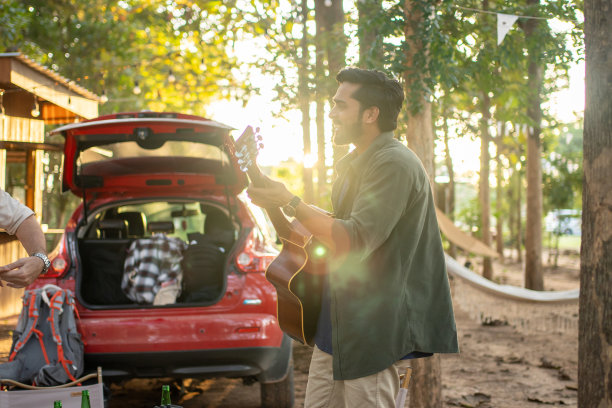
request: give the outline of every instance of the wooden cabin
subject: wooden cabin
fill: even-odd
[[[100,97],[19,53],[0,53],[0,187],[35,211],[40,223],[43,203],[43,160],[45,150],[58,150],[62,147],[45,143],[45,124],[64,124],[97,117]],[[0,265],[4,265],[27,255],[20,242],[0,229]],[[21,297],[24,291],[4,287],[0,289],[0,318],[16,315],[21,309]]]

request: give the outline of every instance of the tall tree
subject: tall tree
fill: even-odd
[[[455,175],[452,156],[450,152],[449,117],[448,106],[446,101],[449,97],[449,93],[445,92],[444,96],[441,99],[441,116],[445,158],[445,166],[447,170],[449,180],[446,195],[445,210],[447,215],[451,220],[455,219],[454,215],[455,209]],[[448,254],[455,259],[456,255],[456,246],[453,242],[449,242]]]
[[[544,290],[541,254],[542,250],[542,169],[541,165],[542,155],[542,142],[541,138],[543,121],[542,103],[545,95],[545,84],[547,84],[546,70],[550,64],[558,75],[567,76],[568,65],[573,56],[567,44],[568,37],[565,33],[555,34],[546,22],[546,17],[553,15],[574,22],[574,27],[570,33],[574,34],[579,27],[576,14],[577,4],[565,1],[540,3],[540,0],[526,0],[525,14],[532,17],[518,23],[525,34],[527,84],[525,104],[527,115],[527,164],[526,168],[527,178],[525,248],[525,288],[537,290]]]
[[[382,68],[383,58],[383,36],[381,36],[385,22],[382,18],[382,0],[357,0],[358,17],[359,63],[362,68]]]
[[[329,93],[327,86],[329,80],[327,77],[325,68],[326,56],[326,43],[324,13],[324,3],[318,0],[315,4],[315,20],[316,24],[315,47],[316,56],[315,65],[315,115],[317,142],[317,151],[318,155],[317,166],[317,201],[320,206],[323,202],[327,186],[326,143],[325,126],[325,108],[329,99]]]
[[[340,69],[346,65],[346,54],[347,40],[344,28],[344,24],[345,20],[342,0],[315,0],[315,18],[317,26],[317,31],[318,43],[322,47],[317,49],[317,58],[324,57],[326,65],[326,72],[324,76],[317,78],[317,87],[322,87],[329,103],[334,94],[337,85],[335,79],[336,75]],[[346,154],[347,150],[345,146],[333,146],[334,163],[339,158]],[[319,140],[324,139],[328,138],[319,138]]]
[[[425,91],[427,87],[427,81],[431,75],[429,68],[429,52],[431,37],[429,22],[435,18],[433,2],[424,1],[404,0],[404,10],[405,70],[403,75],[407,96],[409,94],[406,130],[405,134],[408,145],[417,155],[421,160],[429,177],[431,186],[434,187],[435,169],[433,149],[434,145],[434,136],[431,112],[431,103]],[[412,366],[415,374],[410,386],[410,401],[412,407],[435,407],[442,406],[441,367],[439,354],[430,358],[413,360]]]
[[[586,0],[585,6],[586,78],[586,103],[584,129],[584,172],[580,295],[578,382],[578,402],[580,407],[612,407],[612,320],[612,133],[612,82],[610,76],[610,63],[612,59],[612,33],[610,21],[612,6],[609,0]]]
[[[311,152],[310,117],[310,99],[308,70],[309,66],[308,21],[309,10],[307,0],[302,0],[300,14],[301,14],[302,34],[300,41],[300,46],[301,54],[298,62],[299,82],[298,96],[302,118],[303,147],[304,153],[304,157],[309,157]],[[302,169],[304,192],[304,198],[306,202],[312,203],[314,199],[313,175],[312,168],[308,166],[303,161]]]
[[[528,89],[527,112],[531,122],[528,129],[527,146],[527,194],[526,198],[527,212],[525,245],[526,249],[525,258],[525,287],[534,290],[544,290],[541,254],[542,250],[542,191],[541,187],[542,175],[541,165],[542,149],[540,136],[542,119],[541,98],[544,76],[544,68],[540,62],[542,50],[539,44],[541,33],[539,29],[542,21],[531,17],[524,25],[526,40],[528,47],[528,58],[527,75]],[[531,10],[536,10],[533,6],[539,4],[539,0],[526,0]]]
[[[504,180],[502,174],[503,171],[502,164],[503,140],[506,132],[506,126],[505,122],[498,122],[498,132],[495,139],[496,149],[496,155],[495,159],[496,167],[496,200],[495,207],[496,229],[496,250],[502,260],[504,259],[503,236],[503,219],[502,208],[503,184]]]
[[[487,91],[483,91],[480,99],[481,117],[480,136],[481,140],[480,159],[479,192],[479,197],[481,220],[480,237],[482,242],[487,245],[491,243],[490,220],[491,215],[490,194],[490,184],[489,180],[490,170],[490,157],[489,146],[491,139],[490,133],[491,111],[491,99]],[[482,275],[486,278],[491,280],[493,276],[492,262],[490,257],[484,257]]]

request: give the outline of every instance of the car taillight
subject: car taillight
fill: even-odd
[[[276,253],[271,253],[265,249],[261,238],[255,234],[253,229],[249,235],[242,250],[238,252],[236,259],[236,264],[241,271],[249,273],[254,272],[264,273],[270,264],[276,257]]]
[[[49,258],[51,262],[50,268],[48,270],[45,274],[40,276],[47,278],[55,278],[59,277],[65,273],[70,266],[66,251],[65,237],[63,236],[58,245],[49,255]]]

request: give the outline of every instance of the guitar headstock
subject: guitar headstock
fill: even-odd
[[[263,148],[262,137],[259,133],[259,128],[254,128],[248,125],[239,138],[235,141],[235,154],[241,171],[246,172],[256,167],[256,159],[259,150]]]

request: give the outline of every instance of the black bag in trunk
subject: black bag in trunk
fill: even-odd
[[[203,234],[190,234],[189,239],[190,243],[188,248],[184,251],[182,263],[183,275],[183,289],[180,302],[207,302],[212,301],[219,297],[223,287],[225,260],[226,259],[225,248],[219,244],[214,237]]]

